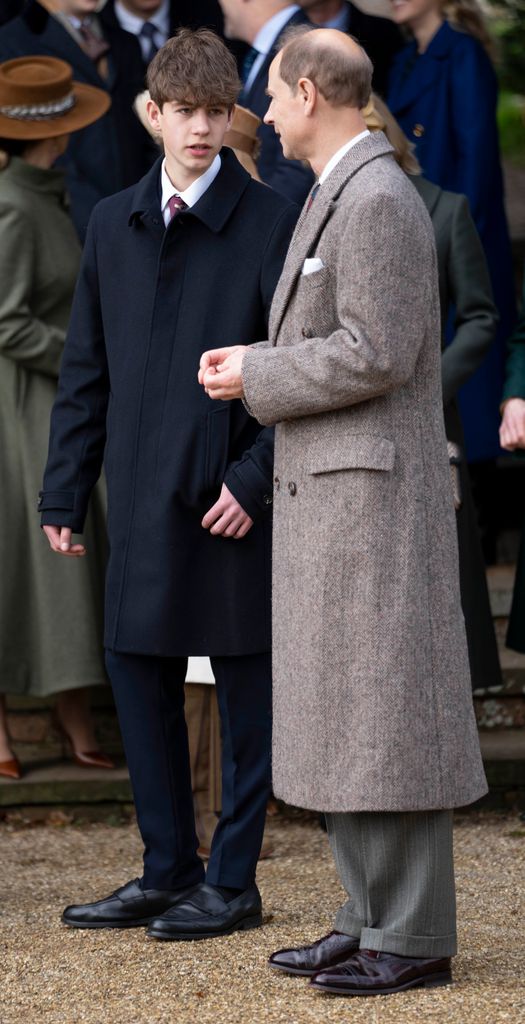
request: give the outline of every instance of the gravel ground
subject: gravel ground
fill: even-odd
[[[275,857],[260,864],[259,881],[264,900],[265,928],[220,939],[191,943],[162,943],[145,939],[143,931],[75,931],[60,925],[59,912],[66,902],[96,899],[140,872],[140,846],[134,826],[87,825],[83,827],[50,825],[28,828],[0,825],[0,852],[3,874],[0,943],[0,1024],[157,1024],[307,1024],[352,1021],[373,1024],[419,1024],[423,1021],[451,1024],[478,1024],[525,1020],[525,983],[523,979],[524,909],[522,899],[525,858],[525,828],[515,817],[486,814],[458,818],[455,836],[461,954],[455,960],[455,986],[365,1000],[328,997],[309,989],[304,979],[275,975],[264,966],[268,954],[278,947],[307,942],[329,931],[342,895],[331,861],[325,835],[311,822],[275,818],[269,821],[268,835],[275,847]]]

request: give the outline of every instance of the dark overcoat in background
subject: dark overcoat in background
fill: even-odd
[[[166,230],[159,205],[160,160],[137,186],[102,202],[93,213],[75,299],[52,422],[50,454],[40,501],[44,523],[71,526],[76,533],[83,529],[88,500],[104,460],[108,487],[110,556],[106,592],[106,646],[120,652],[165,656],[250,654],[267,650],[270,644],[270,566],[273,436],[248,415],[241,401],[215,404],[196,381],[200,356],[205,349],[265,338],[269,311],[297,214],[297,208],[248,176],[231,151],[224,148],[219,175],[194,207],[176,217]],[[203,516],[218,498],[223,480],[256,523],[242,541],[213,536],[200,525]]]
[[[66,60],[72,67],[74,79],[110,92],[112,103],[110,110],[93,124],[72,135],[66,154],[58,163],[65,171],[67,188],[71,201],[71,212],[79,237],[83,241],[91,212],[96,203],[107,196],[138,181],[151,165],[157,150],[132,109],[133,99],[144,87],[144,72],[139,43],[135,37],[116,26],[104,30],[110,49],[107,55],[108,79],[104,80],[99,74],[95,65],[60,22],[38,3],[32,2],[22,16],[11,21],[0,30],[0,61],[33,54],[41,54]]]
[[[492,299],[490,280],[483,250],[469,211],[468,200],[463,196],[445,191],[420,177],[411,178],[430,215],[436,238],[442,330],[442,378],[446,435],[448,440],[456,443],[461,450],[462,460],[459,468],[462,494],[462,506],[456,514],[458,540],[461,599],[466,628],[472,684],[473,689],[485,689],[501,685],[501,672],[486,579],[485,568],[467,464],[465,460],[463,429],[456,397],[460,388],[483,362],[494,341],[498,323],[498,315]],[[446,348],[444,334],[451,305],[455,307],[455,330],[452,342]]]
[[[415,40],[394,57],[387,97],[388,105],[409,139],[414,143],[424,177],[444,189],[465,194],[487,257],[495,303],[501,318],[496,340],[483,364],[462,389],[460,399],[469,460],[493,459],[498,453],[499,406],[502,388],[505,344],[515,322],[515,309],[511,252],[503,200],[504,189],[500,159],[496,116],[497,94],[496,74],[487,53],[476,39],[444,22],[423,54],[417,55]]]
[[[523,287],[523,303],[519,320],[508,344],[505,382],[502,399],[504,401],[513,397],[519,397],[525,400],[525,277]],[[516,572],[514,591],[507,636],[507,646],[518,651],[525,653],[525,523],[524,523],[520,550]]]
[[[284,157],[281,142],[273,127],[262,123],[257,132],[261,145],[260,153],[257,159],[257,170],[262,180],[288,199],[302,205],[314,182],[314,176],[311,170],[299,160],[289,160]],[[277,37],[271,50],[260,67],[254,80],[249,89],[242,88],[238,102],[249,109],[262,119],[268,110],[270,100],[266,92],[268,84],[268,74],[269,68],[280,47],[284,34],[292,27],[311,24],[303,11],[297,11],[288,21]]]

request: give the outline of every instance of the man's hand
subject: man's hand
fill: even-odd
[[[207,351],[201,357],[198,377],[199,383],[203,385],[210,398],[226,400],[243,397],[242,372],[242,363],[247,346],[235,346],[231,347]]]
[[[224,483],[223,483],[219,499],[206,514],[203,519],[201,525],[213,535],[239,539],[245,536],[253,525],[253,521],[234,497]]]
[[[66,527],[60,527],[49,525],[44,525],[43,529],[47,537],[52,550],[63,555],[70,557],[80,557],[86,554],[86,550],[84,546],[80,544],[71,544],[72,530]]]
[[[525,448],[525,400],[521,398],[511,398],[506,402],[504,406],[502,422],[500,426],[500,442],[503,448],[510,450],[518,448]]]

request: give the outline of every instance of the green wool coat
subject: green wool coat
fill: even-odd
[[[89,556],[82,559],[66,559],[52,553],[36,518],[36,503],[46,460],[50,415],[80,257],[79,244],[64,202],[64,183],[61,171],[39,169],[16,157],[0,173],[0,470],[2,497],[0,505],[0,564],[3,570],[0,591],[0,692],[42,696],[62,690],[105,682],[101,634],[105,545],[103,494],[94,496],[89,533],[84,537]]]
[[[507,358],[505,382],[502,401],[517,397],[525,399],[525,278],[524,276],[522,310],[515,330],[508,343],[508,354]],[[507,645],[513,649],[525,653],[525,523],[524,526],[520,552],[518,560],[512,605],[507,636]]]

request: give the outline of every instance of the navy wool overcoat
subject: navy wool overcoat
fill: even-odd
[[[200,356],[205,349],[233,344],[245,344],[266,338],[269,309],[298,212],[295,206],[249,177],[230,150],[223,149],[220,174],[196,204],[164,227],[160,206],[160,160],[137,185],[99,203],[91,218],[52,417],[49,457],[39,504],[43,523],[69,526],[81,533],[90,494],[104,463],[108,487],[108,527],[110,551],[106,591],[106,647],[117,651],[162,656],[251,654],[270,648],[270,566],[273,436],[250,416],[240,400],[216,404],[196,381]],[[213,536],[201,526],[202,517],[218,498],[223,481],[255,522],[242,541]]]

